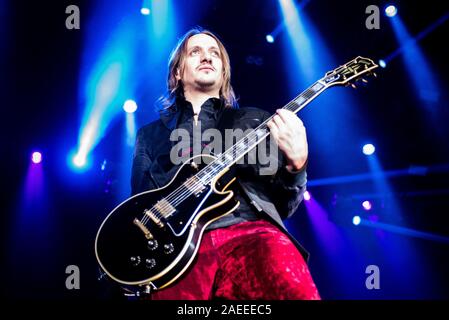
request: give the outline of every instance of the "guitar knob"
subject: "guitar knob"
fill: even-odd
[[[174,251],[174,247],[172,243],[168,243],[170,244],[165,244],[164,247],[164,253],[166,254],[170,254]]]
[[[147,242],[147,246],[149,250],[153,251],[158,248],[158,244],[157,240],[150,240]]]
[[[134,266],[138,266],[140,264],[141,260],[140,256],[131,256],[130,259],[131,264]]]
[[[146,268],[151,269],[155,267],[156,265],[156,260],[152,258],[151,259],[147,258],[145,261]]]

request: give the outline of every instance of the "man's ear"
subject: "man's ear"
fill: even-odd
[[[179,67],[178,69],[177,67],[175,75],[176,80],[179,80],[177,81],[181,80],[180,71]]]

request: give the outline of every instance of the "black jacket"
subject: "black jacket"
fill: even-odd
[[[271,175],[258,175],[260,168],[259,164],[251,165],[235,165],[235,173],[242,188],[248,199],[262,218],[272,221],[282,229],[294,242],[306,259],[309,255],[302,247],[287,231],[282,221],[292,215],[297,209],[303,198],[303,194],[306,188],[306,174],[305,169],[298,173],[290,173],[285,167],[285,161],[282,152],[278,150],[276,159],[270,161],[275,161],[278,169],[276,173]],[[181,114],[180,108],[173,107],[160,115],[159,119],[139,129],[137,135],[133,160],[131,184],[132,188],[132,195],[163,186],[169,182],[177,170],[170,162],[170,151],[175,142],[170,141],[170,133],[178,127]],[[270,117],[269,112],[256,108],[241,108],[237,109],[225,108],[222,105],[216,109],[217,126],[220,130],[229,129],[240,129],[244,131],[249,128],[254,128]],[[215,228],[220,226],[220,219],[211,225]]]

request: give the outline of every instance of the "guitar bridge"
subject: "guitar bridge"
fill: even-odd
[[[153,239],[153,236],[146,226],[139,220],[136,217],[133,221],[134,224],[144,233],[145,237],[149,240]]]

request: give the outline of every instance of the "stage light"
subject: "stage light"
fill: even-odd
[[[379,66],[383,68],[387,67],[386,66],[386,64],[385,60],[381,60],[383,59],[379,60]]]
[[[32,153],[32,157],[31,158],[32,162],[36,164],[41,163],[42,159],[42,155],[41,153],[36,151]]]
[[[368,211],[372,209],[372,205],[370,201],[364,201],[362,204],[362,208],[363,206],[364,210]]]
[[[73,172],[78,173],[84,173],[88,171],[92,168],[92,154],[87,154],[81,150],[71,150],[67,155],[66,161],[68,166]]]
[[[266,35],[266,40],[268,43],[272,43],[274,42],[274,38],[271,34],[267,34],[269,35]]]
[[[370,144],[365,144],[363,147],[363,153],[366,155],[371,155],[375,152],[375,148],[374,145]]]
[[[352,220],[353,224],[357,226],[358,225],[360,224],[361,220],[360,216],[354,216]]]
[[[304,200],[309,201],[311,198],[311,194],[307,191],[305,191],[304,194]]]
[[[107,160],[105,159],[102,164],[101,167],[101,171],[105,171],[107,163]]]
[[[394,5],[390,5],[386,7],[385,12],[386,16],[390,17],[390,18],[395,16],[397,13],[397,9]]]
[[[81,156],[82,155],[77,154],[73,159],[73,163],[76,167],[80,168],[86,165],[86,158]]]
[[[124,111],[128,113],[134,113],[137,109],[137,105],[135,101],[133,100],[126,100],[123,106]]]
[[[149,15],[150,13],[150,9],[145,7],[142,7],[140,11],[142,15]]]

